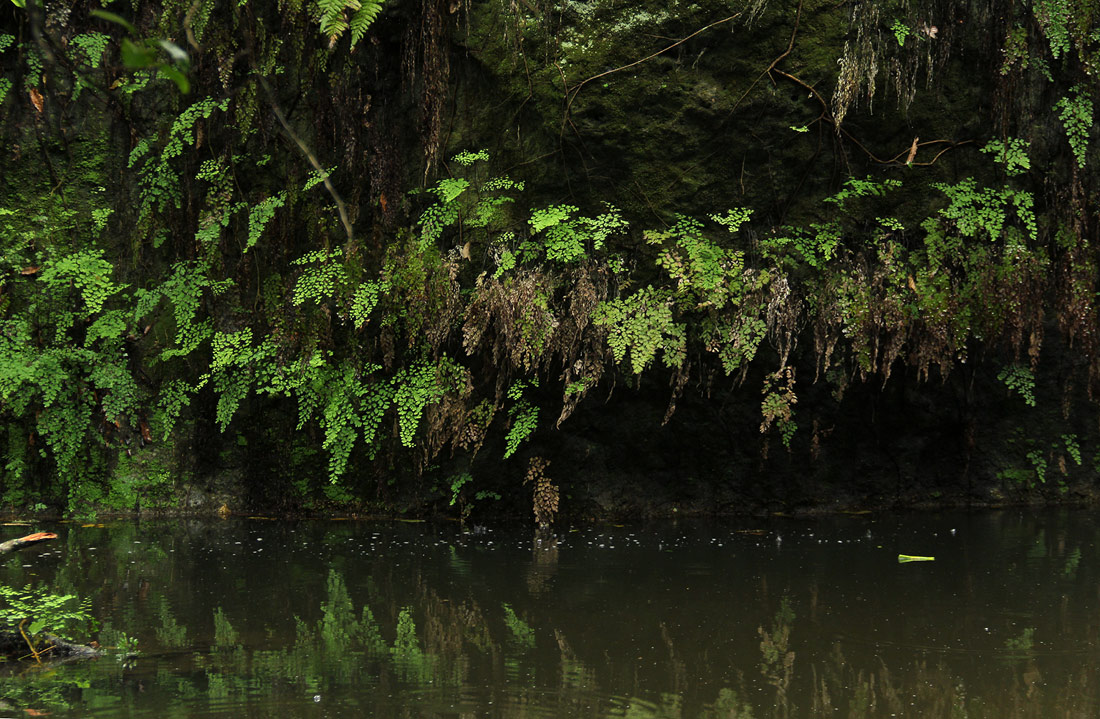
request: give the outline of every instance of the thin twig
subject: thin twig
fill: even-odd
[[[832,124],[837,131],[859,148],[874,162],[887,165],[894,164],[901,164],[898,159],[909,152],[908,148],[898,153],[891,159],[881,159],[854,137],[850,132],[838,125],[828,109],[828,104],[816,89],[796,76],[774,67],[772,71],[790,80],[811,92],[817,99],[822,106],[822,111],[816,121],[824,121]],[[946,144],[950,146],[940,151],[930,162],[914,162],[909,164],[915,166],[929,166],[933,164],[947,151],[974,142],[970,140],[955,142],[947,140],[934,140],[918,143],[918,147],[937,144]]]
[[[571,105],[582,88],[588,83],[599,78],[631,68],[665,53],[707,30],[716,26],[738,18],[743,13],[739,12],[735,14],[709,24],[699,29],[687,36],[645,57],[622,66],[599,73],[580,82],[571,89],[566,88],[566,104],[563,114],[561,133],[562,135],[569,116]],[[563,74],[563,83],[566,81]]]
[[[793,48],[800,22],[800,18],[804,0],[800,0],[796,13],[794,24],[787,48],[784,52],[774,59],[768,67],[760,73],[750,86],[735,103],[729,114],[733,113],[741,103],[765,75],[770,76],[771,71],[775,68],[777,64],[789,55]]]
[[[41,659],[39,653],[24,630],[24,626],[29,620],[29,618],[24,618],[18,626],[20,632],[31,652],[31,657],[32,655],[38,664],[41,664]]]
[[[263,88],[269,103],[278,121],[284,130],[312,166],[323,177],[322,181],[326,189],[335,202],[341,223],[345,230],[348,241],[348,248],[352,245],[354,238],[353,228],[347,213],[345,204],[321,164],[306,144],[291,128],[278,103],[273,92],[259,68],[256,62],[256,55],[251,32],[246,31],[244,35],[247,47],[249,63],[257,79]]]

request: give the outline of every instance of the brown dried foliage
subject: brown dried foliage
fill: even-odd
[[[505,369],[507,374],[533,371],[544,359],[546,350],[558,323],[549,306],[552,289],[551,279],[547,274],[533,271],[521,270],[512,276],[497,280],[483,275],[478,278],[474,293],[467,307],[463,329],[463,345],[470,356],[487,351],[491,362],[499,368]]]
[[[545,472],[549,465],[549,461],[537,456],[530,459],[527,475],[523,484],[533,484],[533,512],[536,523],[541,527],[548,527],[552,524],[559,507],[559,491],[557,486],[553,484]]]

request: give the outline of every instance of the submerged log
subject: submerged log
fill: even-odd
[[[42,661],[68,661],[98,657],[103,653],[103,649],[93,646],[73,643],[52,635],[45,635],[36,647],[36,652]],[[10,660],[31,660],[35,658],[24,638],[17,627],[8,626],[0,629],[0,656]]]
[[[10,540],[0,543],[0,554],[5,554],[25,548],[46,541],[59,538],[57,534],[50,532],[38,532],[19,538]]]

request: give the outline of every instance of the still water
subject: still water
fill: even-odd
[[[136,638],[139,654],[45,667],[0,666],[0,716],[161,717],[737,717],[1100,717],[1100,578],[1097,571],[1100,522],[1088,512],[1002,513],[870,515],[808,520],[736,520],[561,528],[554,537],[537,537],[531,529],[464,529],[456,524],[274,521],[259,519],[153,521],[39,526],[62,537],[7,559],[1,579],[11,587],[30,583],[89,598],[104,646]],[[932,562],[898,563],[898,553],[936,557]],[[26,528],[4,527],[12,537]]]

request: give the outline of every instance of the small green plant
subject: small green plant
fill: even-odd
[[[138,654],[138,640],[122,631],[114,628],[106,622],[99,633],[99,641],[102,646],[112,651],[113,655],[121,662],[127,662]]]
[[[152,75],[170,80],[175,83],[180,92],[186,94],[190,91],[190,83],[187,74],[190,69],[190,60],[187,52],[175,43],[167,39],[142,37],[133,24],[116,14],[100,9],[91,9],[90,14],[98,18],[118,25],[125,29],[130,37],[123,39],[120,47],[123,64],[130,70],[147,72]],[[90,41],[90,45],[95,49],[96,41]]]
[[[1078,439],[1076,434],[1063,434],[1061,438],[1067,453],[1076,465],[1080,466],[1083,460]]]
[[[912,34],[913,30],[896,18],[890,28],[894,35],[899,46],[903,47],[906,39]]]
[[[530,437],[537,430],[539,410],[537,406],[525,397],[524,391],[529,387],[537,389],[538,383],[536,378],[529,381],[517,380],[509,389],[507,395],[514,403],[508,412],[512,419],[512,424],[505,438],[506,445],[504,455],[505,459],[511,457],[516,451],[521,443]]]
[[[1026,28],[1018,25],[1007,33],[1003,50],[1004,58],[1000,73],[1006,76],[1017,62],[1020,70],[1027,70],[1030,64],[1028,45],[1028,36]]]
[[[1007,138],[1004,142],[997,140],[992,140],[983,147],[980,152],[993,155],[994,160],[998,163],[1004,165],[1006,174],[1013,176],[1023,174],[1030,169],[1029,142],[1020,138]]]
[[[1067,95],[1059,100],[1055,106],[1079,168],[1085,168],[1088,137],[1093,125],[1093,103],[1089,93],[1084,85],[1078,85],[1072,88],[1072,96]]]
[[[794,420],[794,405],[798,402],[794,390],[794,368],[786,367],[781,370],[768,376],[765,380],[763,391],[764,397],[761,405],[762,417],[760,432],[765,434],[773,425],[779,430],[784,447],[789,449],[791,440],[797,429],[797,424]]]
[[[90,614],[90,600],[86,599],[73,604],[77,597],[71,594],[59,595],[39,587],[33,587],[29,584],[18,590],[0,582],[0,601],[4,605],[0,610],[0,623],[16,626],[29,648],[29,656],[41,664],[42,655],[51,650],[53,637],[70,640],[79,632],[89,632],[94,626],[94,620]]]
[[[998,471],[996,476],[1002,482],[1006,484],[1022,487],[1027,487],[1031,485],[1034,474],[1031,470],[1016,467],[1003,469]]]
[[[609,328],[607,341],[616,362],[622,362],[629,351],[631,368],[635,374],[641,374],[660,351],[667,367],[680,367],[686,354],[686,334],[684,326],[674,321],[672,312],[673,301],[666,291],[647,286],[629,296],[605,302],[598,306],[593,316],[594,324]]]
[[[450,487],[452,494],[449,505],[454,506],[458,501],[462,488],[473,480],[472,476],[467,472],[452,476],[450,483]]]
[[[1045,483],[1048,464],[1041,450],[1036,449],[1027,453],[1027,458],[1033,467],[1036,477],[1040,483]]]
[[[1002,382],[1011,390],[1019,394],[1028,406],[1034,407],[1036,403],[1035,394],[1035,382],[1033,374],[1028,367],[1014,364],[1004,367],[998,375],[998,379]]]

